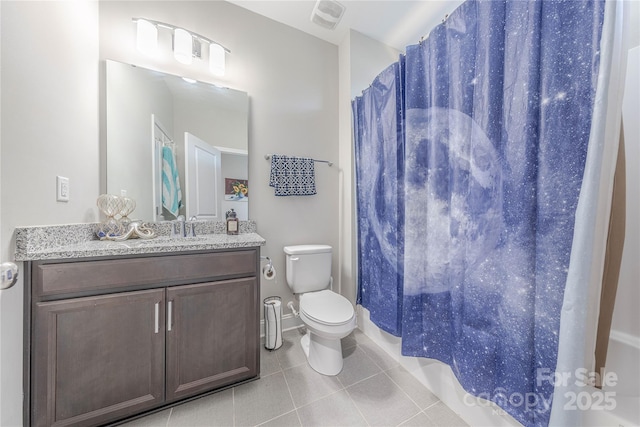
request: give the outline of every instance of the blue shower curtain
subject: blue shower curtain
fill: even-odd
[[[360,137],[355,139],[357,178],[356,189],[359,238],[358,242],[359,266],[358,270],[359,284],[358,303],[369,308],[371,319],[384,330],[396,336],[401,334],[402,281],[403,253],[403,176],[404,148],[402,108],[402,84],[401,61],[391,65],[377,77],[366,92],[353,103],[355,133]]]
[[[494,401],[524,425],[548,425],[553,387],[550,381],[537,381],[541,372],[555,371],[560,315],[572,244],[574,220],[587,152],[599,62],[599,47],[604,7],[604,1],[470,1],[465,2],[420,44],[409,47],[398,63],[388,68],[353,102],[355,138],[359,239],[359,300],[379,327],[402,338],[403,355],[433,358],[449,364],[460,383],[468,392]]]

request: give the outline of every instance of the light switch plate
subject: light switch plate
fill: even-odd
[[[56,179],[57,197],[57,201],[65,202],[69,202],[69,193],[70,191],[69,180],[67,177],[57,176]]]

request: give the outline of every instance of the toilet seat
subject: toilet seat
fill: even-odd
[[[330,290],[321,290],[323,291],[311,292],[303,294],[300,299],[300,311],[308,318],[320,324],[330,326],[337,326],[346,324],[352,321],[355,313],[353,307],[347,298]]]

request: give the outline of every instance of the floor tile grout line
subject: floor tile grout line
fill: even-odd
[[[434,423],[437,424],[439,423],[427,414],[426,410],[423,410],[424,413],[426,417]]]
[[[347,395],[354,406],[365,422],[367,426],[370,426],[370,424],[368,420],[363,413],[360,408],[347,389],[345,389],[345,391],[347,394]]]
[[[292,405],[294,410],[297,410],[296,404],[294,399],[293,394],[285,373],[283,369],[282,374],[283,378],[287,387],[287,391],[289,392],[289,396],[291,400]],[[285,414],[280,414],[283,415]]]
[[[380,347],[377,344],[373,343],[373,345],[379,349],[383,354],[393,360],[396,364],[395,366],[388,368],[384,366],[382,366],[374,360],[366,349],[366,347],[361,347],[362,351],[372,360],[374,364],[380,368],[383,371],[387,370],[392,369],[398,366],[401,366],[399,361],[390,356]]]
[[[169,425],[172,413],[174,408],[172,408],[174,407],[170,408],[168,418],[167,416],[167,420],[165,426],[168,427],[169,427]]]
[[[443,402],[438,398],[439,399],[435,402],[434,402],[422,410],[425,411],[428,409],[429,409],[434,406],[441,402]],[[448,407],[446,404],[444,405]]]
[[[403,393],[415,406],[418,410],[418,412],[405,419],[397,425],[398,426],[424,411],[408,394],[404,389],[391,378],[387,374],[385,370],[381,370],[383,371],[377,373],[354,384],[345,389],[349,395],[351,397],[350,392],[349,394],[348,388],[349,388],[374,377],[379,374],[383,374]],[[360,410],[356,402],[352,398],[351,399],[356,407],[360,412]],[[435,403],[437,403],[441,400],[437,400],[439,401]],[[430,407],[434,405],[430,405]]]
[[[342,391],[346,391],[347,390],[343,388],[330,393],[319,398],[313,400],[295,408],[296,411],[303,408],[316,403]],[[295,407],[295,402],[294,405]]]
[[[385,369],[385,367],[379,365],[369,354],[365,349],[358,344],[357,346],[363,353],[367,357],[372,361],[374,365],[380,369],[380,371],[368,377],[356,382],[345,388],[347,392],[349,388],[361,383],[382,373],[413,403],[418,410],[417,413],[412,415],[408,418],[403,420],[399,425],[407,421],[422,412],[424,411],[416,401],[409,396],[409,394],[397,383],[387,374],[387,371],[394,369],[401,366],[399,362],[394,366],[390,368]],[[354,404],[358,409],[364,418],[364,415],[360,410],[355,401],[351,399]],[[374,342],[373,344],[377,346]],[[352,396],[349,394],[350,398]]]
[[[276,371],[265,375],[261,374],[260,373],[260,378],[259,376],[258,380],[261,379],[269,377],[275,374],[284,372],[285,371],[281,369],[278,371]]]
[[[385,374],[418,408],[420,412],[423,412],[428,418],[434,422],[438,422],[427,414],[427,410],[440,403],[441,403],[446,407],[450,409],[448,405],[444,404],[440,398],[436,395],[427,387],[423,384],[418,381],[421,385],[423,387],[436,397],[436,401],[423,408],[408,394],[402,386],[395,381],[391,377],[388,372],[399,367],[405,369],[399,361],[395,361],[399,363],[395,366],[386,369],[382,368],[382,370]],[[454,414],[461,418],[460,414],[452,410]],[[383,351],[381,347],[374,343],[374,344]],[[368,354],[364,349],[363,351],[368,355]],[[405,420],[405,422],[409,420]]]
[[[303,426],[301,417],[300,416],[298,409],[295,409],[296,415],[300,426]]]
[[[280,358],[276,352],[275,356],[281,371],[303,365],[303,364],[307,363],[307,361],[306,356],[304,361],[290,366],[283,366],[283,364]],[[283,351],[279,354],[285,354],[287,349],[283,349]],[[297,340],[293,340],[292,342],[295,346]],[[278,350],[274,350],[274,354],[276,351]]]
[[[417,409],[418,407],[418,412],[414,414],[403,420],[397,424],[396,423],[396,427],[398,427],[407,422],[413,418],[417,416],[421,413],[423,413],[423,411],[416,405]]]
[[[409,400],[413,402],[420,411],[424,411],[426,408],[422,408],[404,389],[401,385],[396,382],[387,372],[388,370],[383,371],[383,372],[391,382],[397,386],[409,399]],[[441,401],[440,400],[437,396],[434,395],[437,399],[438,400],[427,407],[427,409]],[[427,387],[423,385],[423,387],[427,390],[432,394],[434,394]]]
[[[236,387],[234,387],[231,389],[232,393],[232,425],[235,427],[236,425],[236,407],[235,402],[236,398],[235,397]]]
[[[378,372],[377,372],[371,375],[361,379],[347,386],[344,386],[345,385],[341,383],[343,386],[343,389],[347,390],[347,389],[352,387],[365,381],[372,378],[377,375],[378,375],[383,372],[382,371]]]
[[[341,383],[339,383],[342,388],[340,388],[331,392],[327,394],[316,398],[310,401],[298,406],[295,402],[295,400],[293,403],[296,410],[317,402],[326,398],[332,395],[344,390],[346,391],[346,390],[345,386],[344,388]],[[291,391],[290,394],[292,395]]]
[[[285,412],[285,413],[278,415],[270,419],[264,421],[260,423],[255,425],[255,427],[261,426],[263,425],[271,422],[278,418],[291,413],[295,411],[297,416],[297,410],[294,408],[293,410]]]
[[[400,427],[401,425],[422,414],[426,416],[426,415],[423,410],[420,410],[420,411],[412,416],[396,425],[396,427]],[[428,419],[432,421],[433,421],[432,419],[427,416]]]
[[[347,386],[346,387],[339,377],[338,380],[340,382],[344,389],[346,389],[360,383],[369,379],[385,371],[379,366],[368,356],[364,350],[360,349],[364,354],[376,367],[380,369],[379,371],[374,374],[367,377],[361,379]]]
[[[422,411],[424,412],[428,419],[432,421],[434,423],[438,425],[440,425],[441,421],[438,420],[434,417],[429,415],[426,410]],[[440,401],[435,404],[430,406],[429,408],[433,407],[434,406],[438,403],[440,403]],[[456,415],[458,415],[457,412]]]
[[[383,366],[382,366],[376,362],[376,361],[372,359],[374,363],[375,364],[380,368],[383,373],[385,371],[389,369],[387,369]],[[399,364],[395,366],[393,367],[399,366]],[[393,368],[388,368],[390,369],[394,368],[392,367]]]

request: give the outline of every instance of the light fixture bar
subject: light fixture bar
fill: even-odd
[[[137,23],[138,20],[143,20],[155,25],[161,27],[174,31],[181,28],[173,25],[158,21],[152,20],[145,18],[132,18],[133,21]],[[215,44],[221,46],[226,53],[230,54],[232,52],[223,45],[213,40],[191,31],[189,32],[193,37],[210,44]]]

